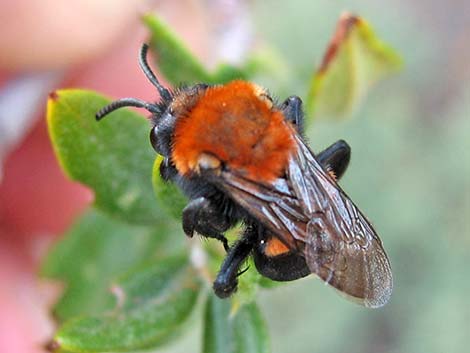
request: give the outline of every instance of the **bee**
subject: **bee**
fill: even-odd
[[[190,201],[182,212],[182,227],[187,236],[192,237],[195,233],[221,241],[227,253],[213,285],[214,293],[221,298],[226,298],[236,291],[241,267],[247,258],[252,255],[258,272],[274,281],[290,281],[313,274],[354,301],[368,307],[380,307],[390,299],[393,284],[390,264],[379,237],[368,220],[339,186],[338,181],[347,168],[350,158],[350,147],[342,139],[316,155],[309,148],[303,136],[302,100],[294,95],[278,105],[267,91],[254,83],[238,80],[221,85],[196,84],[171,91],[161,85],[147,62],[148,45],[144,44],[140,52],[139,63],[148,80],[155,86],[160,96],[159,102],[151,103],[134,98],[122,98],[107,105],[96,114],[97,121],[120,107],[140,107],[151,113],[150,142],[157,153],[164,157],[159,170],[163,180],[177,184]],[[244,225],[239,240],[230,246],[224,233],[240,222]]]

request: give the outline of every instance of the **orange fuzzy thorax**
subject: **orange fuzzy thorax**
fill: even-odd
[[[208,88],[189,112],[179,118],[176,122],[172,157],[178,171],[184,175],[196,170],[198,158],[202,153],[210,153],[219,159],[228,167],[243,173],[249,178],[260,181],[269,182],[283,174],[288,161],[289,155],[294,145],[291,128],[280,111],[272,109],[272,103],[267,100],[257,86],[251,83],[243,81],[234,81],[225,85]]]

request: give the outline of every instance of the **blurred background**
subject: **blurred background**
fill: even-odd
[[[69,3],[54,1],[6,0],[0,7],[0,351],[21,353],[42,352],[41,346],[55,329],[47,311],[58,294],[58,290],[38,280],[35,273],[48,247],[92,201],[92,195],[85,188],[64,178],[57,164],[48,139],[44,116],[47,92],[59,87],[80,87],[94,89],[114,97],[133,96],[150,100],[155,98],[153,90],[138,69],[136,54],[147,33],[139,21],[139,15],[151,9],[165,19],[198,57],[210,67],[221,61],[240,62],[255,48],[266,45],[282,59],[276,80],[261,76],[257,80],[280,98],[293,94],[305,96],[308,80],[319,63],[340,14],[345,10],[358,14],[370,23],[379,37],[394,47],[405,59],[405,70],[373,88],[361,107],[346,121],[315,120],[307,132],[313,150],[319,150],[342,137],[352,146],[352,162],[342,182],[343,187],[373,222],[382,239],[392,264],[395,286],[391,302],[380,310],[370,310],[351,304],[318,281],[309,278],[259,293],[259,301],[268,322],[274,352],[466,352],[470,322],[470,306],[467,298],[470,290],[470,168],[470,5],[466,0],[443,1],[363,1],[352,4],[342,1],[237,1],[233,0],[135,1],[76,1]],[[170,352],[189,352],[201,339],[200,326],[194,325],[189,333],[163,351]]]

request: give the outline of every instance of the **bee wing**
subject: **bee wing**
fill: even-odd
[[[297,199],[289,185],[287,180],[279,178],[271,184],[263,184],[246,178],[235,171],[222,171],[220,177],[222,183],[218,183],[230,196],[252,216],[274,232],[276,236],[292,249],[301,250],[300,243],[304,243],[306,236],[306,226],[309,221],[308,215],[303,211],[301,200]]]
[[[380,239],[364,215],[354,204],[329,174],[325,172],[306,145],[296,135],[297,147],[295,155],[291,158],[288,171],[288,179],[292,181],[292,188],[296,198],[303,200],[303,206],[310,220],[307,224],[304,253],[309,269],[327,283],[340,291],[350,299],[368,307],[381,307],[389,300],[392,291],[393,283],[391,268]]]
[[[233,171],[222,171],[218,178],[222,181],[219,185],[223,188],[249,213],[274,232],[286,245],[303,253],[310,270],[327,283],[340,291],[350,299],[368,307],[378,307],[384,305],[390,297],[393,285],[390,265],[379,238],[368,221],[330,175],[325,172],[312,153],[299,136],[295,135],[296,149],[290,159],[285,178],[280,178],[269,184],[263,184],[247,179]]]

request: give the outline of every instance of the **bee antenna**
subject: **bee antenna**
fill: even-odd
[[[156,76],[151,69],[148,63],[147,58],[148,48],[149,48],[148,44],[144,43],[141,48],[140,52],[139,63],[141,68],[145,75],[148,79],[157,89],[162,98],[167,101],[171,100],[171,95],[170,91],[161,85],[158,80]]]
[[[114,101],[107,105],[97,112],[95,116],[98,121],[110,113],[120,108],[129,106],[134,107],[143,108],[152,113],[158,114],[162,113],[159,108],[158,105],[150,103],[134,98],[123,98],[118,100]]]

